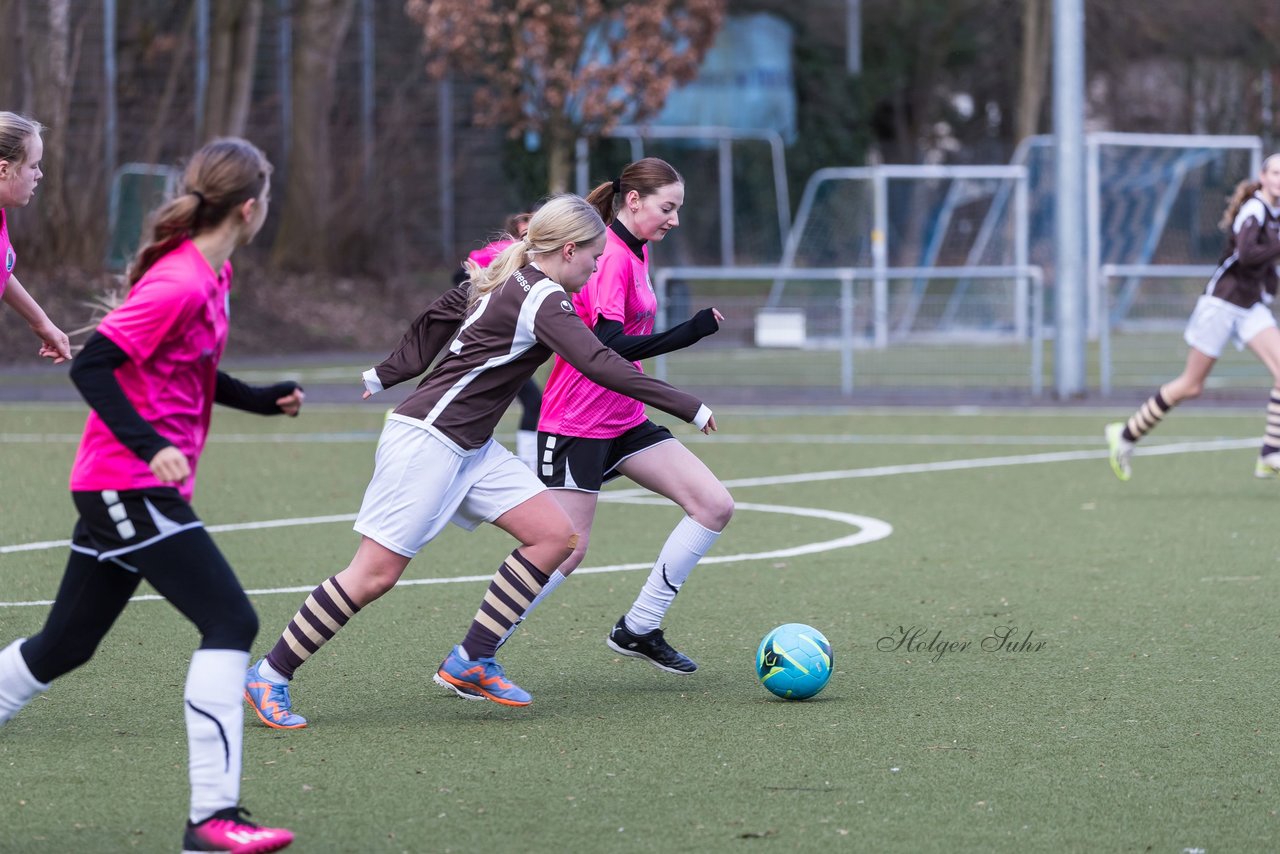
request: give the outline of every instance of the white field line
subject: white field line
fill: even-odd
[[[951,434],[801,434],[780,435],[715,433],[712,437],[695,433],[681,436],[682,441],[715,444],[752,444],[918,446],[948,445],[957,446],[1058,446],[1097,445],[1103,440],[1101,434],[1088,436],[1056,435]],[[304,433],[230,434],[211,434],[208,444],[376,444],[379,430]],[[0,433],[0,444],[75,444],[82,438],[79,434],[21,433]],[[1143,445],[1143,452],[1150,447],[1182,445],[1181,441],[1162,441],[1158,438]],[[1222,436],[1200,441],[1230,441]]]
[[[1103,459],[1108,457],[1108,450],[1093,449],[995,457],[974,458],[911,464],[892,465],[858,469],[802,473],[739,479],[722,481],[726,487],[753,487],[836,480],[870,478],[910,474],[1006,467],[1024,465]],[[1224,439],[1171,443],[1166,445],[1141,447],[1135,451],[1135,455],[1152,456],[1252,448],[1258,446],[1258,438],[1244,439]],[[608,493],[620,497],[644,494],[644,490],[631,489]]]
[[[1106,450],[1084,450],[970,459],[739,479],[724,481],[726,487],[749,487],[890,476],[1098,459],[1107,458]],[[861,529],[858,534],[832,540],[766,552],[704,558],[702,563],[723,563],[739,561],[773,559],[849,547],[887,537],[893,530],[888,523],[873,518],[817,509],[742,503],[735,504],[741,509],[825,518],[845,522]],[[1138,453],[1149,456],[1218,451],[1254,447],[1257,439],[1235,439],[1186,442],[1139,449]],[[337,515],[210,526],[208,530],[215,533],[328,523],[354,520],[354,514]],[[645,497],[646,489],[614,490],[601,495],[602,500],[642,504],[666,504],[666,499]],[[68,547],[68,540],[0,546],[0,554]],[[397,586],[489,581],[491,575],[400,581]],[[648,562],[580,568],[575,573],[591,574],[649,568]],[[249,589],[251,595],[310,592],[311,587]],[[49,606],[52,599],[16,602],[0,602],[0,607]],[[161,597],[144,594],[129,601],[158,601]]]
[[[736,488],[890,476],[1086,460],[1107,458],[1107,451],[1095,449],[1009,456],[976,458],[853,469],[736,479],[723,482],[726,487]],[[1239,449],[1256,446],[1257,439],[1217,439],[1137,448],[1136,455],[1151,456]],[[216,533],[352,521],[356,518],[353,513],[329,516],[307,517],[207,526],[210,533]],[[71,541],[66,539],[0,546],[0,555],[12,553],[68,547]],[[601,494],[601,501],[623,500],[645,496],[648,491],[640,488],[607,491]]]
[[[915,474],[1097,459],[1106,459],[1108,451],[1095,449],[1009,456],[976,458],[854,469],[735,479],[722,482],[730,488],[779,485],[848,479],[856,479]],[[1257,439],[1216,439],[1137,448],[1136,455],[1152,456],[1240,449],[1256,446]],[[307,517],[207,526],[208,532],[217,533],[353,521],[356,514],[340,514],[329,516]],[[71,541],[63,539],[0,546],[0,555],[21,552],[68,547]],[[647,495],[648,491],[640,488],[607,491],[601,494],[602,501],[622,501]]]
[[[1141,399],[1136,398],[1129,404],[1077,406],[1063,406],[1051,403],[1020,405],[1001,404],[997,405],[967,404],[941,405],[844,404],[781,406],[773,405],[724,405],[716,407],[715,412],[762,419],[780,418],[793,419],[798,416],[869,416],[901,418],[905,414],[923,417],[942,416],[1021,418],[1037,418],[1051,415],[1060,417],[1117,420],[1128,417]],[[1256,415],[1262,407],[1258,405],[1215,402],[1184,411],[1180,409],[1179,418],[1234,418],[1243,415]],[[83,401],[14,401],[5,403],[5,412],[77,411],[88,412]],[[353,388],[352,403],[331,402],[306,404],[306,412],[350,412],[355,409],[368,409],[382,405],[359,400],[362,385],[357,381]],[[271,374],[270,382],[287,378],[283,374]],[[242,378],[246,375],[234,370],[232,375]],[[368,368],[367,364],[356,371],[356,375]]]
[[[761,560],[774,560],[851,547],[886,538],[894,531],[889,523],[875,518],[829,510],[740,502],[735,505],[737,510],[771,513],[824,519],[843,523],[858,529],[856,533],[830,540],[761,552],[704,557],[700,564],[714,564]],[[209,531],[258,529],[266,527],[282,527],[287,524],[316,524],[354,519],[354,515],[344,515],[248,524],[210,527]],[[487,582],[493,577],[489,575],[400,580],[396,587],[477,582]],[[578,568],[573,574],[597,574],[651,568],[651,562],[608,565]],[[251,596],[289,593],[307,593],[314,589],[314,585],[299,587],[252,589],[247,591]],[[608,500],[632,504],[667,505],[667,499],[654,497],[621,498],[614,496]],[[50,606],[53,600],[0,602],[0,607]],[[133,597],[129,601],[161,601],[163,597],[150,594]]]

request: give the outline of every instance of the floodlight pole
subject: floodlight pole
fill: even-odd
[[[1055,359],[1055,384],[1058,397],[1062,399],[1081,396],[1085,391],[1085,343],[1084,324],[1086,251],[1083,202],[1085,189],[1084,154],[1084,0],[1054,0],[1054,132],[1056,152],[1055,165],[1055,264],[1054,283],[1056,316]]]

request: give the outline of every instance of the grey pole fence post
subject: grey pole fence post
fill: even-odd
[[[361,76],[360,81],[361,104],[360,119],[362,173],[366,190],[371,188],[373,182],[375,155],[375,133],[374,129],[375,107],[375,74],[376,70],[374,42],[374,20],[372,0],[361,0],[360,11]]]
[[[281,149],[279,171],[287,174],[290,158],[292,118],[292,80],[291,76],[292,34],[291,0],[278,0],[279,22],[277,37],[277,85],[279,92],[281,131]],[[283,179],[278,175],[276,179],[283,183]]]
[[[116,0],[103,0],[103,62],[104,84],[104,149],[105,171],[108,193],[111,194],[118,154],[117,97],[117,68],[115,47],[116,37]],[[113,233],[117,211],[116,205],[109,205],[108,224],[108,235]]]
[[[1082,204],[1081,196],[1085,185],[1083,170],[1084,0],[1054,0],[1054,132],[1056,144],[1055,302],[1056,310],[1055,372],[1057,393],[1062,398],[1075,397],[1085,392],[1084,299],[1083,284],[1087,271],[1082,270],[1085,253]]]
[[[210,12],[209,0],[196,0],[195,11],[195,31],[196,55],[195,59],[194,130],[196,146],[202,145],[207,132],[203,122],[207,102],[209,70]]]

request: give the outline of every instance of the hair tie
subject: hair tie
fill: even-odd
[[[615,178],[612,182],[612,190],[615,195],[621,193],[621,178]]]
[[[206,202],[206,198],[200,191],[196,190],[190,190],[190,194],[195,196],[197,200],[197,207],[203,206]]]

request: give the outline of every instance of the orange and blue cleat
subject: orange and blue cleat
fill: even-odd
[[[498,703],[511,706],[526,706],[532,702],[531,695],[506,678],[502,667],[492,658],[470,660],[463,658],[461,650],[455,646],[433,677],[436,683],[452,689],[465,699],[474,699],[474,694]]]
[[[291,712],[291,700],[288,685],[275,683],[264,678],[258,673],[258,666],[256,662],[247,669],[244,696],[259,718],[267,726],[278,729],[296,729],[305,727],[307,723],[305,718]]]

